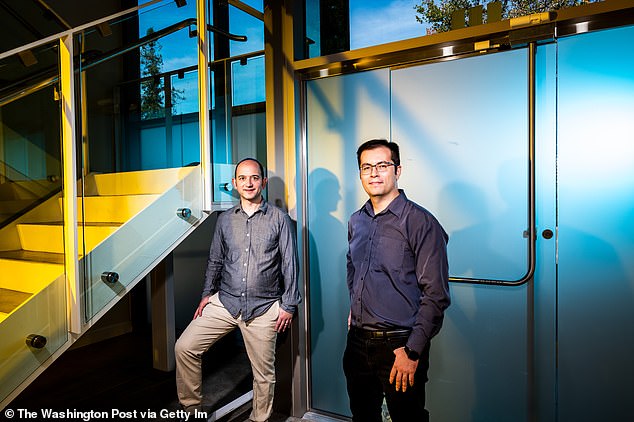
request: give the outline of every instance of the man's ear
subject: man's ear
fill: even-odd
[[[234,188],[234,189],[238,190],[237,189],[236,179],[234,178],[232,178],[232,184]]]
[[[266,187],[268,180],[267,176],[266,178],[265,176],[262,180],[262,189],[264,189]]]

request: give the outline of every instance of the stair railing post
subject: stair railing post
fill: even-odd
[[[64,251],[65,269],[68,303],[67,309],[69,326],[68,328],[71,333],[80,334],[82,325],[81,283],[79,278],[78,245],[77,179],[76,160],[75,99],[74,90],[73,35],[70,31],[60,37],[59,43],[60,63],[60,98],[62,138],[63,184],[62,210],[63,214]]]
[[[206,0],[197,0],[197,39],[198,61],[198,87],[199,109],[200,158],[202,177],[202,181],[201,185],[203,202],[202,207],[205,210],[211,210],[212,197],[213,197],[212,185],[211,138],[211,132],[209,92],[209,34],[207,28]]]

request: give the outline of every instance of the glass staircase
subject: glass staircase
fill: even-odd
[[[84,287],[80,294],[86,322],[104,312],[151,270],[168,253],[201,222],[204,216],[201,210],[200,166],[119,173],[88,175],[84,181],[84,196],[78,198],[78,240],[80,254],[78,260]],[[57,194],[34,208],[0,230],[4,246],[0,253],[0,377],[0,398],[8,397],[17,387],[69,340],[66,312],[67,289],[65,278],[62,209],[61,194]],[[9,239],[14,239],[13,247],[8,250]]]
[[[201,155],[202,145],[197,91],[191,94],[186,114],[175,116],[171,99],[171,85],[198,79],[197,57],[196,19],[176,12],[178,5],[172,1],[152,1],[129,12],[114,14],[110,20],[67,30],[0,54],[3,75],[0,81],[0,409],[6,407],[12,399],[84,334],[204,220],[203,203],[212,204],[204,194],[210,175]],[[170,74],[143,76],[139,61],[144,45],[178,35],[180,51],[189,51],[193,61],[188,68]],[[163,102],[160,117],[147,118],[141,106],[144,80],[164,80],[156,97]],[[139,33],[139,21],[159,21],[167,25],[150,36]]]

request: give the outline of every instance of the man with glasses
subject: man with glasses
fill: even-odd
[[[176,343],[176,379],[179,402],[188,413],[202,416],[202,383],[201,356],[217,340],[236,328],[240,328],[253,373],[253,404],[249,421],[266,421],[271,416],[275,384],[275,349],[277,334],[287,330],[300,301],[297,280],[298,273],[295,236],[289,214],[263,200],[262,191],[267,183],[262,164],[253,158],[245,158],[237,164],[232,182],[240,197],[240,203],[218,217],[211,245],[202,297],[193,319]]]
[[[440,331],[445,310],[450,304],[446,247],[448,235],[430,212],[407,198],[397,185],[401,172],[399,146],[384,139],[373,139],[362,144],[357,151],[361,183],[370,199],[350,217],[348,228],[349,250],[347,256],[347,279],[351,304],[347,342],[343,363],[353,421],[368,422],[381,422],[382,404],[384,397],[393,422],[429,421],[429,415],[425,407],[425,392],[431,338]]]

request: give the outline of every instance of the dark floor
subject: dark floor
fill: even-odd
[[[44,408],[60,411],[103,411],[111,415],[113,411],[137,412],[135,420],[174,421],[179,419],[177,412],[180,408],[176,395],[174,371],[164,372],[152,368],[151,337],[147,334],[132,333],[67,351],[42,374],[6,408],[15,410],[26,409],[40,413]],[[203,363],[204,380],[203,385],[204,396],[203,409],[210,414],[251,390],[252,379],[247,357],[241,349],[236,347],[231,335],[214,346],[205,356]],[[247,420],[250,410],[250,402],[220,418],[222,422],[241,422]],[[301,420],[275,413],[270,422]]]

